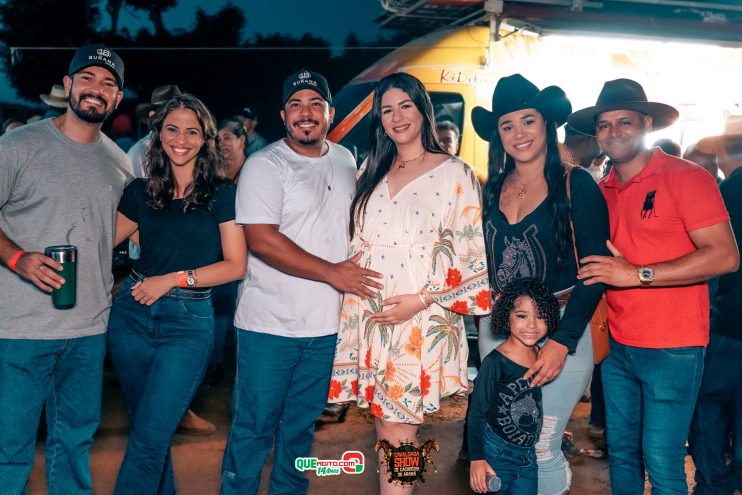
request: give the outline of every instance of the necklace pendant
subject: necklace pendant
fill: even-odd
[[[403,161],[400,161],[399,166],[398,164],[398,169],[404,169],[406,165],[407,164]]]
[[[521,188],[517,195],[519,196],[517,197],[521,199],[524,198],[526,195],[526,190],[525,188]]]

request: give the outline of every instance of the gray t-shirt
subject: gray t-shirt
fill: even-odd
[[[50,118],[21,128],[0,138],[0,229],[24,250],[43,252],[48,245],[73,244],[78,248],[77,277],[77,302],[73,308],[66,310],[55,309],[49,295],[11,271],[4,265],[0,266],[0,338],[33,339],[64,339],[100,334],[106,330],[111,299],[110,292],[113,282],[111,270],[116,209],[125,184],[132,176],[131,167],[124,152],[102,133],[96,143],[80,144],[61,133]]]
[[[248,158],[242,170],[237,190],[236,217],[237,224],[270,224],[279,226],[279,231],[309,253],[333,263],[347,259],[349,236],[348,230],[350,205],[355,191],[355,162],[348,149],[328,141],[328,152],[323,156],[312,158],[297,154],[282,139],[269,145]],[[293,276],[277,269],[255,256],[249,256],[247,274],[242,284],[235,317],[235,326],[242,329],[288,337],[319,337],[337,333],[338,329],[342,294],[328,284]]]

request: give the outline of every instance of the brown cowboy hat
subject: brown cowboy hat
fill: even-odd
[[[478,106],[473,108],[471,116],[473,125],[477,134],[486,141],[490,141],[498,123],[499,117],[515,111],[530,108],[534,108],[540,112],[545,119],[550,119],[556,122],[557,126],[563,125],[571,110],[571,103],[562,89],[556,86],[550,86],[541,90],[520,74],[515,74],[499,79],[492,96],[492,112]]]
[[[39,95],[41,100],[50,107],[54,108],[63,109],[67,108],[67,103],[68,99],[65,93],[65,91],[62,85],[55,84],[53,85],[49,94],[43,94]]]
[[[722,152],[725,144],[731,141],[742,141],[742,115],[731,115],[726,118],[723,134],[722,135],[706,137],[702,139],[695,145],[695,149],[707,154],[718,155]]]
[[[175,96],[182,94],[177,85],[168,85],[155,88],[152,92],[150,103],[142,103],[137,105],[135,112],[138,119],[143,122],[147,122],[149,116],[149,112],[157,110],[161,106],[165,104],[169,100]]]
[[[638,112],[652,117],[652,130],[656,131],[670,126],[677,120],[679,113],[674,107],[661,103],[649,102],[643,88],[638,82],[628,79],[617,79],[605,83],[599,95],[595,106],[589,107],[572,113],[567,120],[569,126],[582,133],[593,136],[595,135],[596,118],[603,113],[618,110],[629,110]]]

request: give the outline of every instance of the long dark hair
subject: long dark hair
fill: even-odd
[[[216,189],[222,166],[222,160],[216,146],[217,131],[214,119],[206,106],[196,97],[185,92],[167,101],[151,118],[150,125],[152,136],[145,158],[146,190],[151,207],[161,210],[173,200],[175,189],[175,183],[169,159],[163,149],[160,135],[166,116],[175,109],[187,109],[193,111],[202,129],[204,143],[199,151],[194,169],[192,183],[185,189],[184,204],[184,211],[190,211],[198,205],[208,204]]]
[[[566,192],[565,169],[561,159],[557,139],[557,127],[553,120],[543,117],[546,129],[546,144],[547,148],[544,171],[548,191],[546,200],[549,213],[549,217],[556,235],[556,248],[557,262],[560,270],[566,268],[573,258],[571,254],[572,242],[569,222],[570,218],[569,202]],[[483,202],[485,217],[489,217],[490,212],[498,210],[500,193],[505,180],[515,167],[515,160],[505,152],[499,133],[497,125],[490,140],[488,170],[488,179],[483,192]]]
[[[395,144],[386,134],[381,122],[381,103],[382,97],[389,89],[396,88],[407,93],[417,109],[422,115],[421,139],[423,148],[428,152],[437,153],[446,153],[438,142],[435,132],[436,127],[431,100],[423,85],[417,78],[405,73],[395,73],[380,79],[375,89],[370,120],[370,149],[365,169],[357,182],[356,193],[351,205],[350,226],[350,235],[354,234],[356,226],[361,227],[368,200],[374,190],[390,170],[397,152]]]

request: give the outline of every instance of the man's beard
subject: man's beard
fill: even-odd
[[[78,117],[82,120],[89,123],[95,124],[103,122],[113,111],[113,108],[109,109],[105,100],[94,95],[88,94],[81,94],[76,101],[73,97],[69,99],[69,106]],[[85,97],[90,97],[95,98],[102,102],[104,106],[104,109],[100,114],[93,106],[87,110],[82,110],[80,103]]]
[[[311,146],[325,139],[327,134],[327,127],[321,130],[320,134],[315,137],[312,137],[312,132],[307,133],[303,130],[299,128],[297,123],[311,121],[319,126],[322,124],[316,120],[306,119],[302,119],[291,124],[285,124],[287,132],[293,139],[305,146]]]

